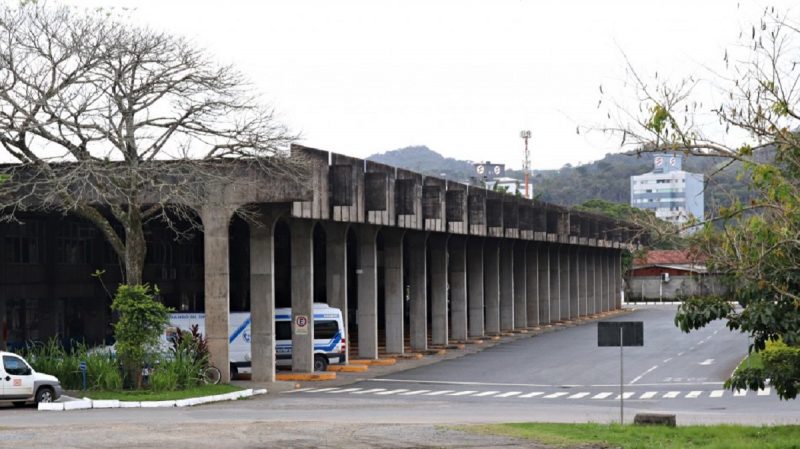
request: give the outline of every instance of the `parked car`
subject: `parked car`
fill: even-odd
[[[21,357],[13,353],[0,351],[0,357],[3,361],[0,365],[0,401],[10,401],[16,406],[23,406],[30,401],[37,403],[54,401],[61,396],[62,390],[59,380],[54,376],[37,372]]]

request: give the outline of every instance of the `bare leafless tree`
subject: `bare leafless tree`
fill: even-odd
[[[75,8],[31,4],[0,9],[0,144],[16,163],[0,166],[0,216],[10,220],[21,210],[59,211],[76,215],[96,225],[122,262],[126,283],[141,284],[146,248],[143,228],[150,220],[163,219],[172,227],[178,221],[199,225],[190,206],[202,204],[208,183],[223,183],[238,175],[231,168],[270,175],[292,175],[304,169],[303,163],[288,157],[288,145],[296,138],[276,120],[272,109],[263,106],[240,74],[231,67],[215,64],[206,53],[183,38],[117,21],[106,14],[79,11]]]

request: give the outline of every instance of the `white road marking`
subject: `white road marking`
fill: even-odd
[[[545,393],[543,392],[532,392],[524,395],[521,395],[520,398],[530,398],[542,395]]]
[[[681,356],[685,354],[685,352],[681,352],[676,355]]]
[[[410,391],[407,389],[395,389],[397,390],[392,390],[381,392],[376,393],[376,395],[390,395],[405,392]]]
[[[408,392],[404,393],[401,393],[401,395],[417,395],[429,392],[432,390],[415,390],[413,391]]]
[[[477,397],[481,397],[493,395],[499,393],[499,391],[488,391],[480,393],[479,393],[473,396]]]
[[[340,388],[329,387],[329,388],[312,389],[306,392],[312,392],[317,393],[330,391],[335,390],[339,390]]]
[[[479,382],[459,381],[443,381],[427,380],[405,379],[393,379],[382,378],[378,379],[365,379],[366,381],[375,382],[390,382],[413,383],[433,384],[450,385],[477,386],[505,386],[528,387],[537,387],[541,388],[548,387],[558,387],[561,385],[531,384],[507,383]]]
[[[326,393],[331,394],[348,393],[358,391],[363,389],[361,388],[346,388],[348,389],[343,389],[336,391],[329,391]]]
[[[430,396],[436,396],[443,395],[448,393],[452,393],[455,391],[453,390],[437,390],[439,391],[435,391],[428,393],[427,393],[423,395]]]
[[[310,387],[308,388],[302,388],[283,392],[283,394],[297,393],[311,390],[315,390],[315,388],[310,388]]]
[[[375,393],[383,391],[385,391],[385,389],[381,388],[374,388],[376,389],[371,389],[360,391],[355,392],[352,394],[364,394]]]
[[[702,391],[692,391],[685,395],[686,398],[698,398],[702,393]]]
[[[567,398],[570,399],[580,399],[587,396],[591,394],[590,392],[581,392],[572,395]]]
[[[702,365],[707,366],[713,364],[713,363],[715,359],[707,359],[700,363],[700,365]]]
[[[674,398],[677,398],[680,393],[680,391],[671,391],[666,393],[661,397],[664,398],[670,399]]]
[[[545,398],[549,398],[547,399],[553,398],[557,398],[569,394],[566,392],[557,392],[542,397]]]
[[[636,393],[632,392],[624,392],[622,396],[623,399],[628,399],[634,395]],[[618,395],[614,398],[616,399],[620,399],[620,395]]]
[[[591,399],[604,399],[612,395],[614,393],[610,392],[601,392],[603,393],[599,393],[592,397]]]
[[[654,397],[659,393],[654,391],[650,391],[642,394],[639,399],[650,399]]]
[[[664,360],[663,359],[662,363],[667,363],[672,360],[672,358],[668,358]]]
[[[771,387],[767,387],[762,390],[759,390],[757,393],[758,396],[766,396],[770,395],[771,391]]]
[[[747,395],[747,390],[735,390],[733,396],[736,397],[742,397]]]
[[[478,392],[473,390],[472,390],[470,391],[461,391],[449,394],[451,396],[459,396],[470,395]]]
[[[513,392],[508,392],[496,395],[493,397],[502,398],[503,398],[515,396],[520,394],[523,392],[517,391],[511,391]]]
[[[713,390],[715,391],[711,391],[709,396],[712,398],[718,398],[723,396],[725,390]]]
[[[649,373],[658,368],[658,365],[655,365],[650,368],[643,373],[638,376],[632,380],[629,384],[633,384]]]

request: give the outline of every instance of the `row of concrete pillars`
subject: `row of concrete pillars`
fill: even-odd
[[[348,307],[347,234],[352,226],[357,237],[357,358],[377,359],[379,354],[378,303],[379,291],[378,232],[383,240],[383,312],[385,353],[401,354],[406,350],[406,339],[412,351],[425,351],[429,343],[441,345],[574,319],[618,308],[622,281],[620,249],[616,249],[532,241],[435,233],[350,223],[324,222],[326,241],[326,293],[328,305],[342,309],[346,320]],[[250,226],[250,284],[252,377],[254,381],[270,382],[275,380],[274,314],[275,304],[274,229],[280,213],[268,210],[263,213],[260,226]],[[228,230],[230,213],[215,209],[203,211],[205,254],[205,296],[206,330],[213,364],[221,369],[224,378],[229,379],[228,337],[229,291]],[[311,318],[308,334],[292,334],[292,370],[298,372],[312,372],[314,364],[313,333],[313,240],[314,220],[286,219],[290,229],[292,318],[301,315]]]

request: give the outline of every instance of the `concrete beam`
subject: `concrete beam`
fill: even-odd
[[[453,340],[460,341],[465,341],[468,337],[468,317],[467,294],[467,252],[466,247],[467,241],[465,237],[450,237],[449,246],[449,273],[448,273],[450,296],[450,336]]]
[[[374,226],[362,225],[357,228],[359,255],[357,273],[358,306],[357,311],[358,335],[358,347],[359,357],[365,359],[378,359],[378,337],[377,278],[377,247],[376,240],[379,227]]]
[[[291,293],[292,315],[292,371],[300,373],[312,373],[314,366],[313,340],[314,335],[313,300],[313,238],[313,232],[314,220],[290,220],[291,244]],[[297,324],[299,315],[306,317],[307,325],[302,332]]]
[[[404,302],[403,265],[403,239],[405,231],[394,229],[383,229],[384,251],[384,279],[385,299],[384,308],[385,316],[386,352],[394,354],[402,354],[404,350]]]
[[[514,293],[514,329],[526,329],[528,325],[527,304],[527,263],[526,252],[527,242],[518,240],[514,244],[514,253],[513,269],[514,277],[513,281]]]
[[[410,289],[409,296],[410,319],[409,327],[411,348],[414,350],[423,351],[427,349],[427,282],[426,263],[427,233],[419,232],[410,232],[405,235],[408,240],[408,252],[410,272],[409,277]]]
[[[468,287],[468,296],[469,310],[468,314],[469,332],[469,337],[480,337],[484,335],[484,256],[483,251],[484,243],[484,239],[480,238],[469,238],[467,243]]]
[[[484,321],[485,325],[485,333],[489,335],[495,335],[500,334],[500,250],[498,240],[494,239],[487,239],[484,244],[484,293],[485,315]]]
[[[230,382],[229,335],[230,291],[229,284],[230,280],[229,265],[229,225],[233,210],[216,205],[212,205],[201,208],[200,214],[204,229],[204,255],[205,319],[205,329],[210,355],[210,363],[220,369],[222,376],[221,382]]]
[[[436,345],[448,345],[448,325],[448,255],[447,246],[448,235],[444,234],[434,234],[429,237],[429,243],[431,255],[430,260],[431,264],[430,269],[431,273],[430,280],[431,284],[430,288],[431,296],[431,323],[432,343]]]

